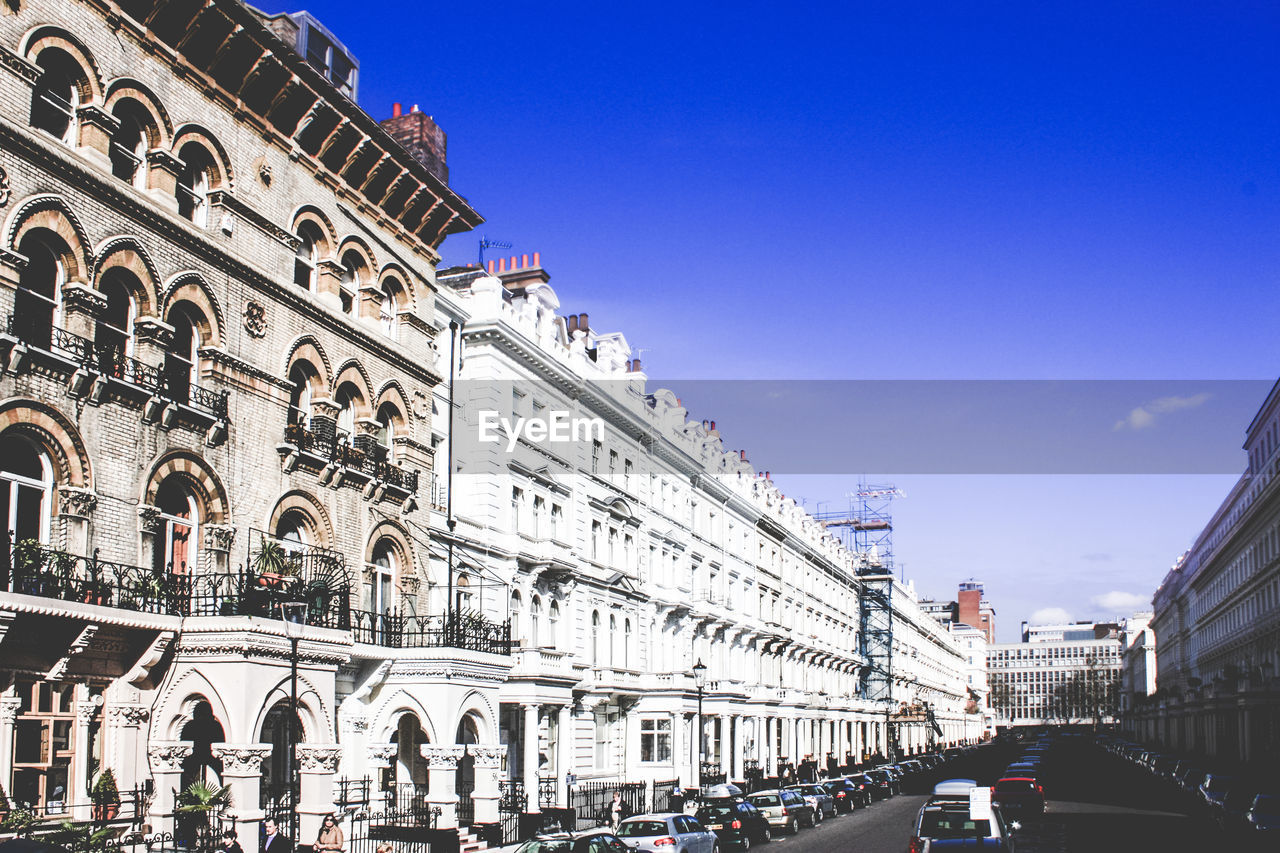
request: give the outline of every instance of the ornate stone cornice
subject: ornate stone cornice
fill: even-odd
[[[138,506],[137,511],[139,519],[139,524],[141,532],[152,534],[160,533],[161,525],[161,512],[159,508],[155,506],[142,504]]]
[[[422,756],[427,762],[429,767],[433,769],[455,769],[464,754],[465,746],[445,746],[423,745],[419,748]]]
[[[182,764],[192,753],[193,747],[190,742],[176,741],[171,742],[161,741],[152,741],[148,747],[149,762],[152,770],[156,772],[179,772],[182,768]]]
[[[263,760],[270,756],[274,748],[271,744],[252,743],[248,744],[215,744],[211,747],[213,755],[223,762],[224,773],[231,775],[246,775],[251,776],[260,773]]]
[[[107,307],[107,299],[102,293],[80,282],[69,282],[62,285],[61,291],[64,309],[83,312],[97,319]]]
[[[34,86],[42,73],[40,67],[4,47],[0,47],[0,65],[21,78],[30,85]]]
[[[247,626],[235,625],[224,630],[195,633],[188,631],[182,635],[177,652],[184,657],[229,657],[242,658],[246,657],[269,658],[288,660],[290,656],[290,644],[281,637],[248,631]],[[305,665],[328,666],[344,664],[350,659],[350,645],[336,644],[321,645],[304,641],[299,648],[299,662]]]
[[[298,744],[296,748],[298,755],[299,768],[302,772],[323,773],[335,773],[342,753],[342,747],[337,745]]]
[[[77,111],[77,116],[80,122],[94,125],[103,129],[110,135],[114,134],[120,127],[120,120],[96,105],[91,104],[80,107]]]
[[[292,383],[270,372],[257,367],[241,359],[222,349],[213,347],[202,347],[199,351],[200,358],[206,358],[231,372],[239,374],[268,383],[282,389],[293,389]]]
[[[213,551],[227,552],[231,550],[235,538],[236,530],[233,526],[227,525],[208,524],[204,526],[205,536],[205,547]]]
[[[209,193],[210,204],[219,206],[250,223],[269,236],[286,246],[292,251],[296,251],[300,243],[300,239],[266,217],[226,190],[214,190]]]
[[[167,348],[173,341],[174,329],[171,325],[156,318],[143,317],[136,320],[134,326],[135,333],[139,341],[151,343]]]
[[[146,159],[148,164],[166,171],[176,177],[181,175],[184,167],[183,161],[165,149],[152,149],[146,152]]]
[[[59,494],[61,514],[82,518],[87,518],[96,507],[98,499],[96,493],[89,489],[68,486],[60,489]]]
[[[479,746],[475,745],[468,745],[467,750],[474,760],[474,766],[478,768],[500,768],[503,760],[507,755],[507,747],[498,745]]]
[[[25,256],[4,248],[0,247],[0,263],[19,271],[26,268],[29,262]],[[8,188],[7,179],[0,182],[0,206],[6,205],[8,198]]]
[[[21,707],[21,699],[16,696],[0,697],[0,725],[12,725]]]

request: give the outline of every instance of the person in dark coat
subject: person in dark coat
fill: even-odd
[[[261,848],[264,853],[292,853],[293,847],[293,840],[280,833],[276,821],[270,817],[263,821],[264,838]]]

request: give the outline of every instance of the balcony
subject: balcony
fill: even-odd
[[[295,456],[306,455],[314,467],[333,472],[353,473],[364,480],[396,489],[406,495],[416,494],[419,487],[419,471],[406,469],[385,459],[386,450],[375,442],[372,436],[358,436],[354,439],[345,432],[335,430],[331,434],[318,422],[315,429],[309,429],[301,424],[286,424],[282,454],[296,449],[296,454],[286,455],[286,470],[299,461]],[[433,499],[437,498],[433,479]],[[324,419],[326,425],[332,425],[332,420]]]
[[[528,647],[513,648],[514,665],[510,673],[511,678],[535,679],[539,678],[560,679],[576,681],[577,677],[569,663],[569,652],[550,648]]]
[[[0,560],[0,590],[12,593],[159,615],[180,616],[227,616],[244,615],[278,618],[280,601],[304,601],[308,606],[308,624],[341,629],[349,628],[349,587],[338,578],[325,576],[310,567],[284,582],[264,584],[261,576],[252,572],[195,573],[169,568],[162,571],[98,559],[96,549],[92,557],[78,556],[25,539],[12,546],[7,560]]]
[[[100,396],[109,379],[140,391],[161,403],[182,405],[199,414],[225,423],[229,417],[229,392],[208,390],[190,382],[186,373],[170,373],[127,356],[119,346],[100,344],[60,328],[43,325],[10,312],[5,329],[7,338],[39,353],[50,355],[82,380],[72,379],[72,392],[78,395],[88,393]],[[28,355],[19,355],[11,351],[9,368],[17,373],[22,367],[22,360]]]
[[[509,621],[493,622],[479,615],[465,613],[452,615],[406,616],[391,614],[379,614],[365,610],[352,610],[350,628],[356,642],[396,649],[437,648],[452,648],[508,656],[513,653]]]

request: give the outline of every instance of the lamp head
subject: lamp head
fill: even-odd
[[[292,601],[279,603],[280,617],[284,623],[286,636],[291,639],[300,637],[302,627],[306,624],[307,612],[307,606],[305,602]]]
[[[707,666],[699,659],[692,668],[696,686],[700,689],[704,686]]]

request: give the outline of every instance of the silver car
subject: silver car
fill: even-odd
[[[705,828],[693,817],[680,813],[635,815],[622,821],[616,834],[635,850],[645,853],[718,853],[717,835]]]

